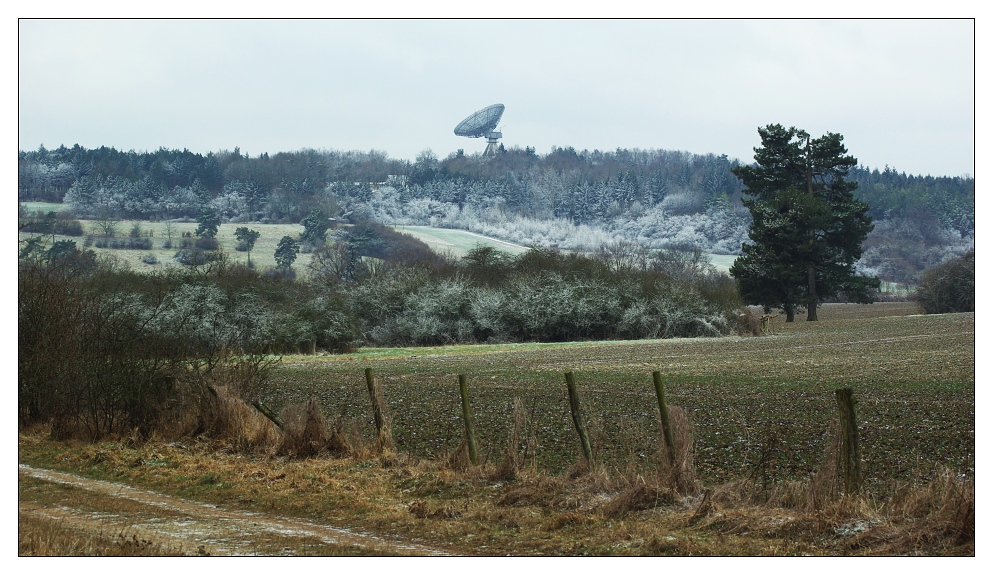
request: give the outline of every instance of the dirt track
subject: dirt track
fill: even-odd
[[[303,520],[229,509],[141,489],[118,483],[89,479],[76,475],[31,467],[21,464],[18,475],[68,487],[84,500],[88,498],[116,500],[127,504],[127,513],[102,512],[63,506],[43,506],[30,501],[19,501],[19,513],[53,521],[86,533],[112,533],[124,530],[159,544],[164,548],[191,554],[230,555],[355,555],[446,555],[446,552],[407,542],[389,540],[369,534]]]

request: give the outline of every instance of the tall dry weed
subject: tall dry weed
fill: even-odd
[[[659,443],[659,449],[656,454],[658,482],[660,486],[674,490],[680,494],[691,495],[700,492],[700,485],[696,475],[693,458],[693,433],[692,424],[684,409],[678,406],[669,406],[669,419],[674,446],[674,457],[671,461],[664,440],[660,432]]]
[[[350,421],[346,419],[344,409],[331,424],[329,431],[329,437],[327,443],[327,449],[333,455],[338,457],[351,455],[357,451],[356,445],[351,438],[355,437],[357,441],[361,441],[357,431],[350,431]]]
[[[469,458],[469,454],[467,441],[463,440],[456,448],[443,456],[443,462],[442,467],[449,469],[457,473],[464,473],[471,468],[471,462]]]
[[[625,469],[618,470],[614,475],[608,475],[604,469],[596,469],[588,476],[587,483],[592,487],[602,492],[608,490],[617,492],[599,507],[599,511],[606,517],[616,518],[630,512],[645,510],[673,504],[681,497],[697,494],[701,489],[693,464],[693,434],[692,425],[685,411],[678,406],[668,406],[674,456],[671,460],[661,429],[659,435],[659,446],[654,456],[656,466],[654,474],[646,477],[637,472],[635,450],[630,450],[628,454],[629,463]],[[584,462],[578,462],[573,470],[580,467]],[[632,438],[628,442],[634,445],[638,442]],[[570,477],[577,472],[572,470]]]
[[[214,433],[218,438],[229,442],[236,451],[248,451],[273,445],[277,441],[278,433],[275,427],[271,422],[243,400],[237,392],[226,387],[217,387],[215,418],[211,427]]]
[[[896,487],[884,506],[884,513],[894,523],[905,526],[902,536],[893,543],[938,546],[948,549],[959,547],[975,547],[975,480],[957,476],[948,468],[941,468],[933,478],[925,482],[915,482]]]
[[[315,399],[311,398],[304,404],[292,404],[283,409],[280,416],[284,423],[282,436],[277,449],[277,453],[298,457],[313,457],[328,448],[332,435],[328,428],[326,420],[319,405]]]
[[[820,462],[817,470],[811,481],[807,500],[804,504],[808,510],[817,510],[823,508],[827,502],[836,500],[841,492],[841,452],[842,444],[841,440],[840,423],[837,419],[831,419],[825,439],[825,443]]]
[[[230,450],[249,451],[271,447],[278,443],[279,433],[274,425],[241,397],[239,391],[225,386],[209,387],[210,393],[198,393],[194,387],[184,385],[176,402],[167,408],[156,425],[156,437],[173,440],[186,437],[205,435],[225,442]]]
[[[530,416],[519,397],[514,397],[513,410],[511,426],[502,461],[498,464],[494,473],[494,479],[513,479],[518,477],[522,471],[536,472],[537,468],[537,454],[538,444],[534,419]]]

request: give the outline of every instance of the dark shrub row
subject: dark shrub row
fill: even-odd
[[[975,252],[971,251],[961,257],[955,258],[925,271],[916,292],[915,298],[922,312],[927,314],[938,313],[975,312]]]
[[[219,386],[236,387],[239,394],[249,399],[260,394],[264,386],[268,359],[260,353],[262,345],[253,302],[230,301],[213,281],[204,281],[187,272],[143,275],[105,263],[72,247],[55,252],[33,252],[20,262],[18,277],[18,408],[20,424],[50,422],[55,436],[97,438],[113,433],[138,432],[144,434],[184,419],[192,426],[187,431],[206,430]]]

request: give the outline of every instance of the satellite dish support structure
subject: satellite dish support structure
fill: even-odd
[[[502,137],[502,133],[497,131],[492,131],[487,136],[487,145],[483,153],[484,156],[492,156],[496,154],[498,150],[498,139]]]

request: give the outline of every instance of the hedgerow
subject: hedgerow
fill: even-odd
[[[57,434],[97,437],[136,429],[144,433],[183,410],[193,414],[193,427],[208,431],[216,414],[219,387],[241,386],[240,397],[250,401],[264,391],[269,354],[344,350],[363,345],[431,345],[478,342],[553,341],[722,335],[732,331],[740,302],[707,263],[666,251],[625,258],[615,248],[590,257],[535,248],[518,256],[497,255],[488,248],[475,249],[461,262],[438,257],[414,240],[377,225],[351,231],[305,280],[230,263],[220,251],[214,257],[141,275],[109,258],[100,260],[70,243],[47,251],[36,242],[22,249],[19,267],[19,405],[21,422],[51,421]],[[249,383],[235,383],[226,373],[254,373]],[[333,266],[330,258],[348,262],[348,274]]]

